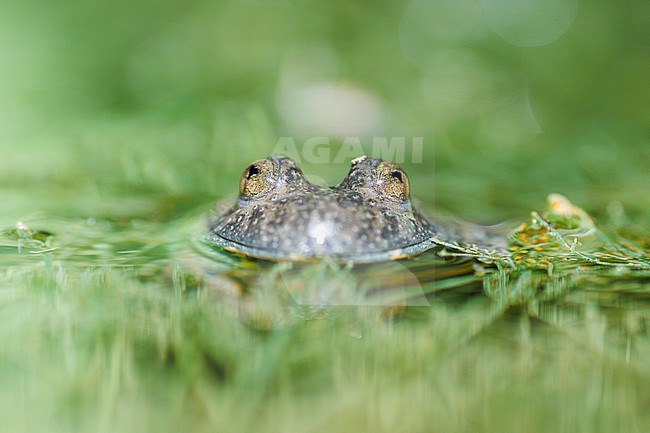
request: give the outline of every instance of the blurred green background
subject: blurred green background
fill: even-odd
[[[423,138],[423,162],[404,161],[416,198],[478,223],[526,219],[552,192],[561,193],[602,221],[627,223],[626,214],[647,228],[650,213],[650,5],[647,1],[561,0],[154,1],[0,1],[0,432],[331,431],[454,431],[579,432],[648,431],[650,324],[647,269],[634,273],[617,266],[586,272],[579,262],[567,263],[563,275],[548,269],[463,276],[433,285],[432,304],[401,320],[376,309],[336,309],[328,320],[301,320],[277,282],[283,265],[257,268],[225,258],[204,265],[190,244],[205,230],[205,216],[215,200],[236,194],[240,173],[249,162],[267,156],[288,136],[299,146],[311,137],[327,137],[332,145],[329,163],[302,163],[306,174],[335,185],[350,167],[333,159],[346,137],[357,137],[369,153],[373,137]],[[308,274],[294,283],[298,291],[314,279]],[[432,274],[434,264],[411,261]],[[253,282],[241,299],[244,277]],[[356,296],[360,287],[341,285]],[[640,256],[649,239],[640,239]]]
[[[375,137],[424,137],[423,164],[413,164],[407,155],[405,165],[412,178],[414,195],[479,223],[524,215],[550,192],[561,192],[596,214],[615,199],[636,214],[649,208],[650,118],[650,10],[647,2],[567,1],[357,1],[353,2],[249,1],[186,1],[44,2],[2,2],[0,19],[0,189],[3,199],[3,223],[41,209],[71,215],[168,218],[236,191],[238,175],[248,162],[272,153],[279,137],[293,137],[299,147],[310,136],[331,137],[333,159],[342,137],[355,135],[366,145]],[[335,185],[347,173],[348,164],[303,164],[306,172]]]

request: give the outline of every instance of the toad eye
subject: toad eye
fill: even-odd
[[[383,161],[374,166],[372,170],[373,182],[375,189],[381,194],[395,200],[404,202],[408,200],[410,192],[410,187],[408,178],[405,172],[396,164],[387,161]]]
[[[276,163],[269,159],[263,159],[253,162],[243,173],[240,180],[240,197],[246,199],[252,199],[264,195],[273,189],[276,183],[278,173],[278,169]]]

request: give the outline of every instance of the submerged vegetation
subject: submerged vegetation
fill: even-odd
[[[546,431],[550,426],[568,431],[608,431],[622,424],[642,432],[650,421],[642,403],[650,383],[645,360],[650,356],[649,314],[650,270],[641,232],[634,237],[635,245],[617,233],[608,238],[586,213],[559,196],[552,196],[549,211],[536,213],[512,233],[510,253],[499,258],[431,253],[389,264],[349,266],[326,262],[303,265],[288,263],[273,264],[231,256],[200,243],[204,218],[198,214],[175,222],[172,229],[156,222],[113,223],[106,221],[45,219],[38,230],[21,221],[16,229],[6,230],[1,236],[2,351],[0,374],[2,389],[3,418],[12,431],[222,431],[321,431],[470,430]]]

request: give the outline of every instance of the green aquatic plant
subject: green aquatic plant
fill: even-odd
[[[548,210],[534,213],[511,234],[509,257],[455,257],[433,253],[387,265],[344,266],[325,262],[302,267],[290,263],[272,264],[235,257],[186,241],[204,231],[203,217],[189,216],[164,229],[162,223],[46,219],[23,222],[1,235],[0,303],[3,319],[0,325],[0,385],[19,394],[3,393],[0,402],[4,422],[14,431],[72,430],[173,431],[181,427],[195,431],[232,430],[299,431],[324,425],[344,432],[356,426],[386,432],[406,425],[409,429],[480,430],[516,428],[521,431],[538,431],[548,425],[548,417],[562,417],[573,430],[605,431],[634,417],[640,428],[650,422],[640,405],[627,404],[643,397],[649,383],[644,359],[650,355],[647,256],[640,245],[604,232],[586,213],[559,196],[552,196]],[[521,402],[531,398],[533,389],[536,409]],[[32,408],[32,417],[24,418],[24,404]],[[452,413],[460,405],[467,409],[463,415]],[[513,413],[512,406],[526,409]]]

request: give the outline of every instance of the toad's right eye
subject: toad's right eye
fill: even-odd
[[[396,164],[386,161],[382,161],[373,168],[373,180],[375,188],[380,194],[393,200],[404,202],[409,200],[410,189],[408,177],[404,171]]]
[[[263,159],[253,162],[243,173],[240,182],[240,197],[246,199],[253,199],[264,195],[273,189],[276,183],[278,172],[277,164],[273,160],[267,159]]]

